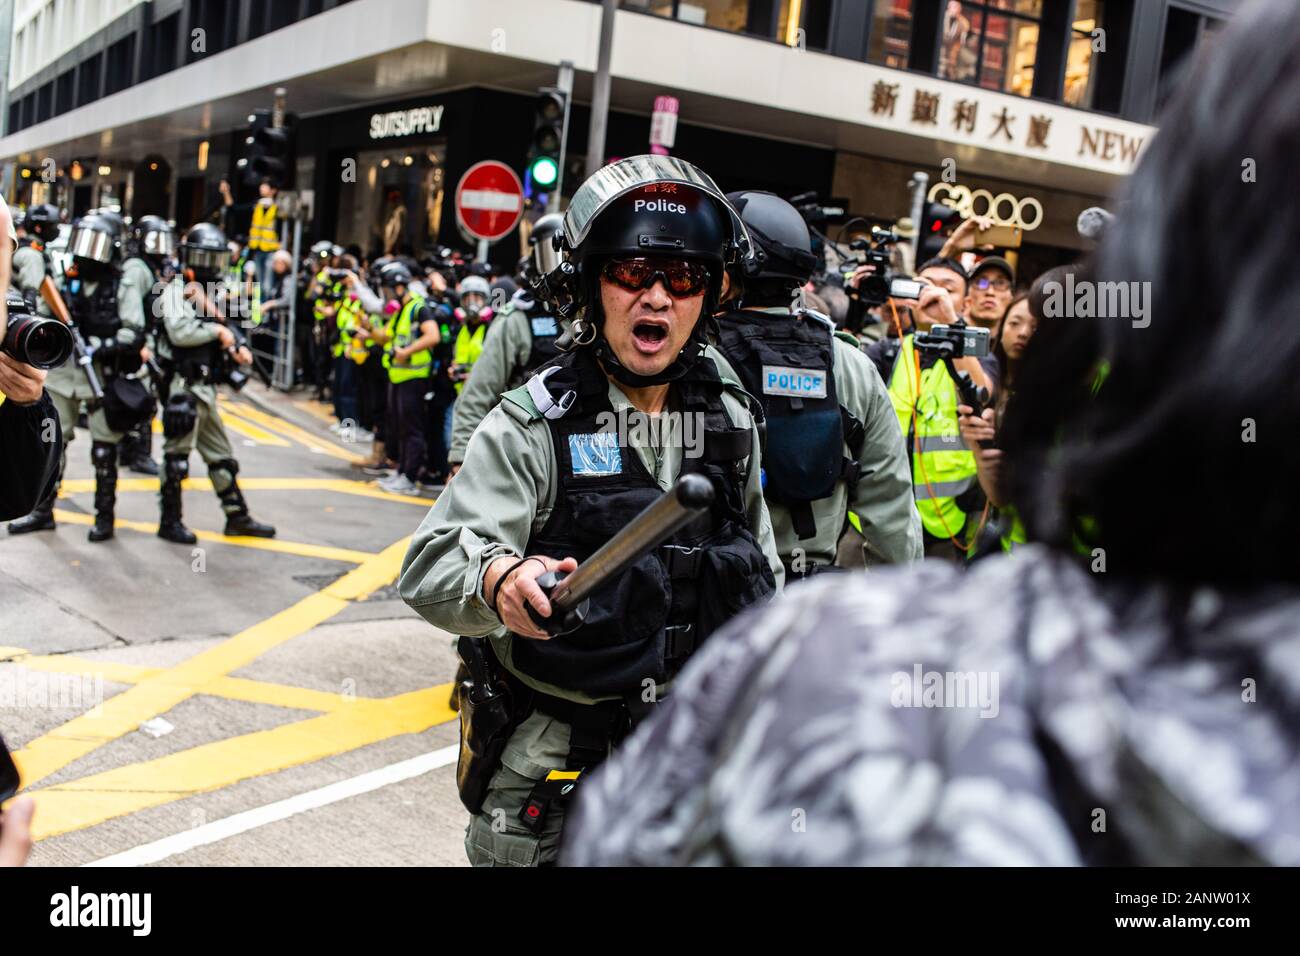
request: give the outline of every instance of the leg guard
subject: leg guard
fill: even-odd
[[[188,475],[188,455],[169,455],[164,458],[163,479],[160,486],[160,525],[157,533],[159,537],[178,543],[187,544],[194,544],[198,539],[182,522],[182,482]]]
[[[95,523],[88,534],[88,539],[93,542],[107,540],[114,535],[114,526],[115,495],[118,475],[116,446],[109,442],[95,441],[92,445],[91,457],[95,472],[96,487],[94,499],[95,513]]]
[[[227,517],[224,533],[228,535],[236,535],[272,538],[275,534],[275,527],[257,521],[250,516],[247,504],[237,483],[238,462],[233,459],[224,459],[209,464],[209,475]]]

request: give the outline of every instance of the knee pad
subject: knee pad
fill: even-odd
[[[179,482],[188,477],[189,469],[188,455],[184,456],[174,455],[166,455],[164,459],[165,475],[166,479]]]
[[[109,442],[96,441],[92,442],[91,456],[92,464],[97,471],[107,468],[116,463],[117,446]]]
[[[222,459],[208,464],[209,477],[215,490],[219,494],[231,486],[234,482],[239,469],[238,462],[233,459]]]
[[[180,392],[168,399],[162,414],[164,435],[168,439],[180,438],[186,436],[196,427],[198,419],[197,399],[188,392]]]

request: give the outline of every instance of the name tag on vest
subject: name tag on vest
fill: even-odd
[[[569,436],[569,448],[574,476],[608,476],[622,473],[621,451],[618,442],[618,435],[612,431],[584,434],[574,434]]]
[[[555,316],[545,316],[530,319],[532,334],[536,337],[555,337],[558,333]]]
[[[762,370],[762,390],[764,394],[801,398],[820,399],[827,397],[826,374],[825,369],[802,369],[763,365]]]

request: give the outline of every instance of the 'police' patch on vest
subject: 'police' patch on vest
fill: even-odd
[[[821,399],[827,397],[826,374],[825,369],[802,369],[763,365],[762,370],[762,390],[764,394],[813,399]]]
[[[618,442],[618,435],[613,432],[599,432],[584,434],[573,434],[569,436],[569,448],[574,476],[608,476],[622,473],[621,451]]]
[[[544,337],[555,337],[558,333],[555,316],[543,316],[530,319],[533,336]]]

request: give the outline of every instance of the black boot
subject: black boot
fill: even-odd
[[[224,534],[233,536],[274,537],[276,530],[273,526],[261,523],[252,518],[235,476],[238,471],[238,463],[233,459],[227,459],[209,464],[209,474],[227,517]]]
[[[95,441],[92,446],[92,462],[94,466],[96,485],[94,500],[95,510],[95,523],[88,533],[88,541],[99,542],[112,538],[114,534],[115,495],[117,480],[117,448],[111,443]]]
[[[145,423],[136,430],[127,433],[119,445],[119,463],[133,472],[157,477],[160,473],[159,465],[151,458],[152,442],[151,423]]]
[[[55,490],[46,498],[39,502],[33,511],[29,515],[8,523],[8,530],[10,534],[23,534],[31,532],[56,529],[56,524],[52,513],[57,493],[57,485]]]
[[[161,517],[157,536],[173,542],[191,545],[197,542],[197,538],[181,521],[182,488],[181,483],[188,474],[188,454],[184,455],[166,455],[164,461],[164,473],[160,488]]]
[[[66,446],[60,460],[58,475],[48,496],[40,501],[29,515],[8,523],[9,534],[22,534],[46,530],[55,530],[56,524],[53,515],[53,510],[66,464]]]

